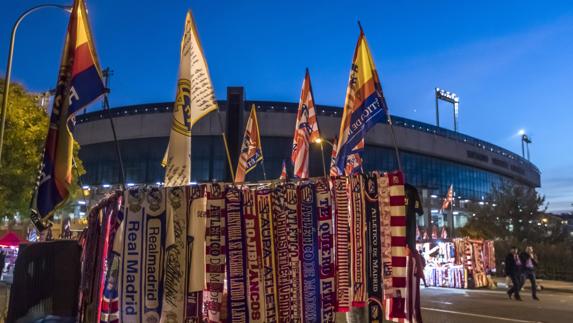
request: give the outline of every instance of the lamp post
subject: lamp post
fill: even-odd
[[[46,8],[58,8],[63,10],[69,13],[71,12],[72,6],[61,5],[57,4],[42,4],[30,8],[22,13],[18,18],[15,23],[12,29],[10,42],[9,49],[9,53],[7,63],[3,96],[2,105],[2,116],[0,126],[0,164],[1,166],[3,146],[5,126],[9,93],[9,89],[11,78],[11,74],[13,55],[16,32],[19,25],[23,19],[31,13],[38,10]]]
[[[522,142],[522,157],[525,158],[526,158],[525,153],[526,150],[527,156],[527,160],[530,161],[530,159],[529,144],[533,142],[532,141],[530,137],[525,134],[522,134],[521,140]],[[524,148],[525,145],[525,150]]]
[[[334,148],[334,144],[333,144],[329,141],[319,137],[315,141],[315,143],[317,143],[320,145],[322,161],[323,169],[323,176],[326,177],[327,177],[324,154],[323,145],[324,141],[325,142],[331,146],[333,148]]]

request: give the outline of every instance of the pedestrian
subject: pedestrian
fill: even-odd
[[[1,281],[4,270],[5,265],[6,255],[4,251],[0,251],[0,279]]]
[[[511,299],[513,295],[517,301],[521,301],[522,300],[519,294],[519,292],[522,286],[522,263],[518,253],[518,247],[512,246],[509,253],[505,259],[505,272],[507,276],[509,276],[512,282],[512,287],[507,291],[508,297]]]
[[[537,257],[534,252],[532,246],[527,246],[524,252],[520,253],[520,259],[523,265],[523,276],[524,282],[528,279],[530,280],[531,284],[532,298],[535,300],[540,301],[536,294],[537,290],[535,270],[537,266],[538,262]]]

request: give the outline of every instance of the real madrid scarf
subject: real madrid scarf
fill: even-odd
[[[264,293],[263,282],[264,279],[261,271],[262,265],[262,252],[259,219],[256,213],[256,204],[254,192],[245,187],[242,191],[243,197],[243,213],[245,224],[246,241],[247,249],[247,267],[248,303],[248,311],[251,322],[265,322]]]
[[[203,288],[205,281],[205,236],[206,214],[206,207],[205,186],[199,186],[195,185],[190,187],[190,198],[188,202],[189,207],[187,233],[187,279],[186,308],[185,310],[186,322],[199,322],[202,318],[202,304]]]
[[[319,322],[321,313],[320,308],[320,285],[319,278],[317,238],[317,226],[316,205],[314,187],[313,183],[301,183],[298,188],[299,204],[299,224],[301,241],[299,243],[300,249],[301,273],[302,271],[303,303],[302,311],[303,317],[303,322]]]
[[[335,321],[335,314],[336,298],[334,280],[335,273],[334,250],[334,241],[331,197],[328,183],[326,178],[316,181],[316,202],[318,217],[318,250],[320,270],[320,289],[321,311],[321,322],[326,323]]]
[[[350,225],[351,225],[350,235],[351,247],[351,255],[353,292],[352,307],[364,307],[366,303],[366,253],[365,238],[366,228],[363,174],[356,174],[350,177],[351,217]]]
[[[286,184],[279,184],[272,190],[272,198],[273,208],[272,212],[274,227],[274,239],[276,250],[275,254],[277,283],[278,322],[289,322],[292,320],[291,311],[291,299],[292,275],[290,265],[290,259],[288,235],[288,212],[285,204],[286,198]]]
[[[368,316],[369,322],[383,322],[382,303],[382,270],[381,247],[380,215],[378,201],[378,196],[377,177],[374,175],[367,175],[365,178],[365,203],[367,230],[366,233],[367,266],[368,286]]]
[[[224,187],[220,184],[214,183],[207,185],[206,193],[207,197],[207,202],[205,244],[205,289],[203,294],[204,312],[204,318],[209,322],[221,322],[220,314],[223,299],[225,268],[225,220],[226,214],[224,194]]]
[[[292,278],[290,298],[291,298],[291,322],[301,322],[302,318],[302,279],[299,244],[300,238],[300,233],[298,221],[298,202],[297,185],[294,183],[286,183],[286,196],[285,203],[287,215],[287,227],[290,262],[291,274]]]
[[[164,190],[159,188],[149,188],[145,189],[132,189],[127,192],[127,198],[128,210],[124,220],[122,258],[120,280],[120,322],[142,322],[159,321],[161,312],[161,302],[163,295],[163,286],[162,282],[165,239],[165,219],[166,221]]]
[[[347,177],[336,177],[332,179],[335,205],[335,251],[336,255],[335,259],[336,271],[335,279],[337,307],[336,308],[337,312],[348,312],[350,308],[350,297],[351,293],[350,286],[350,276],[349,227],[349,203],[347,191]]]
[[[187,193],[188,189],[184,187],[174,187],[170,188],[166,188],[167,198],[167,220],[166,253],[164,284],[163,305],[162,309],[161,322],[183,322],[185,317],[186,281],[187,245],[186,241],[187,231]]]
[[[277,304],[276,281],[275,251],[273,225],[272,216],[271,191],[265,188],[256,190],[256,210],[259,217],[262,254],[262,269],[264,285],[265,321],[270,323],[277,322]]]
[[[226,256],[227,270],[228,320],[232,322],[248,322],[247,300],[246,269],[246,238],[243,220],[243,208],[241,192],[239,188],[230,186],[227,190],[225,200],[227,210],[226,215],[226,241],[227,251]]]

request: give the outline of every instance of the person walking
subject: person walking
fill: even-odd
[[[2,277],[4,270],[5,265],[6,255],[4,251],[0,251],[0,280],[2,280]]]
[[[524,252],[520,253],[520,259],[523,265],[523,282],[528,279],[529,279],[531,283],[532,299],[539,301],[539,298],[537,296],[537,289],[536,280],[535,269],[538,263],[537,257],[534,253],[532,246],[527,246]]]
[[[507,276],[509,276],[512,282],[512,286],[507,292],[509,299],[511,299],[513,295],[517,301],[521,301],[522,300],[519,294],[519,292],[522,286],[522,263],[518,253],[518,247],[512,246],[509,253],[505,259],[505,272]]]

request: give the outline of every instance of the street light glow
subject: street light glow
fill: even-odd
[[[316,138],[314,142],[319,144],[323,141],[322,138],[318,137],[317,140]]]
[[[525,133],[525,129],[521,129],[518,131],[518,135],[523,136]]]

